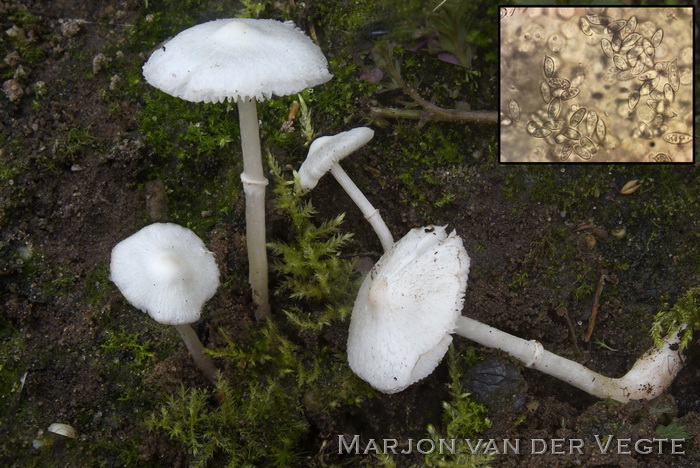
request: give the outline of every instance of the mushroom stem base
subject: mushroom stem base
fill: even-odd
[[[661,394],[668,388],[683,365],[682,356],[678,348],[680,332],[671,334],[664,338],[662,346],[649,349],[641,358],[637,360],[630,371],[621,378],[610,378],[597,373],[580,364],[547,351],[535,340],[528,341],[514,336],[464,316],[457,318],[457,328],[455,333],[485,346],[502,350],[531,367],[553,376],[599,398],[610,398],[625,403],[631,400],[649,400]]]
[[[216,368],[211,358],[204,353],[204,347],[194,330],[189,324],[179,324],[174,326],[181,336],[196,365],[205,376],[214,384],[216,383]]]

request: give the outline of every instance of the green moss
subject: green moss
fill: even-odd
[[[461,381],[467,359],[463,358],[455,352],[454,348],[450,348],[447,359],[450,380],[449,389],[451,401],[443,403],[447,438],[472,438],[491,426],[490,420],[486,416],[489,410],[484,405],[470,398],[470,394],[463,390]],[[474,360],[473,356],[468,359]]]
[[[150,427],[166,430],[171,439],[184,444],[188,447],[195,460],[192,466],[206,466],[217,457],[226,456],[226,466],[243,466],[247,464],[262,462],[265,466],[284,467],[298,465],[301,455],[295,451],[295,447],[308,428],[297,403],[284,388],[273,382],[244,384],[241,393],[222,378],[217,383],[216,396],[220,403],[216,406],[210,403],[211,394],[205,390],[186,390],[182,388],[177,396],[169,397],[160,414],[155,415],[150,421]]]
[[[513,277],[512,281],[509,283],[508,287],[513,290],[517,290],[526,287],[529,283],[528,274],[527,270],[522,272],[516,273]]]
[[[126,353],[130,354],[130,359],[122,357],[121,361],[126,362],[128,367],[133,368],[140,369],[147,364],[152,364],[155,354],[151,349],[151,345],[149,340],[145,340],[137,333],[129,333],[122,327],[120,331],[116,333],[109,333],[105,342],[101,345],[103,352],[110,356],[118,353],[122,354]]]
[[[361,69],[359,65],[345,58],[339,59],[329,58],[329,71],[334,75],[331,81],[315,88],[308,96],[308,103],[315,111],[318,126],[327,129],[325,133],[331,133],[346,126],[350,122],[357,119],[357,109],[363,108],[369,98],[379,85],[360,80]]]
[[[272,164],[272,173],[278,209],[291,221],[290,238],[270,244],[279,257],[273,264],[274,270],[282,277],[275,290],[276,294],[287,298],[285,303],[296,305],[287,312],[288,319],[298,327],[269,320],[265,326],[251,331],[242,342],[235,342],[222,330],[227,346],[209,352],[224,363],[228,373],[219,380],[215,391],[183,388],[177,395],[168,397],[160,409],[150,420],[151,429],[165,431],[170,438],[186,446],[196,466],[207,466],[221,460],[230,466],[253,464],[264,466],[297,466],[304,454],[299,452],[310,428],[309,414],[329,419],[333,410],[345,405],[355,405],[372,392],[348,368],[344,357],[335,353],[316,332],[346,317],[356,285],[352,261],[340,259],[340,250],[351,235],[338,231],[342,216],[319,226],[313,225],[313,207],[301,198],[297,180],[284,180],[277,164]],[[119,342],[133,342],[122,336]],[[307,345],[297,344],[305,338]]]
[[[157,45],[187,28],[218,17],[225,7],[219,3],[202,0],[186,0],[175,2],[151,0],[147,7],[149,13],[139,17],[128,31],[126,43],[113,44],[114,51],[105,51],[108,56],[120,51],[123,57],[119,72],[121,79],[114,88],[104,92],[110,109],[119,119],[132,116],[122,116],[124,100],[138,103],[136,123],[148,146],[147,150],[152,165],[139,175],[139,183],[159,179],[165,182],[168,197],[169,217],[171,221],[187,226],[201,235],[222,218],[233,217],[232,206],[242,190],[239,176],[242,165],[236,105],[230,103],[220,104],[193,103],[169,96],[147,84],[142,75],[143,56],[148,56]]]
[[[175,98],[155,90],[148,90],[144,100],[144,105],[137,118],[147,143],[151,149],[152,166],[143,176],[144,180],[160,179],[165,183],[171,220],[188,227],[201,234],[209,229],[221,218],[231,216],[231,210],[236,199],[242,191],[239,174],[243,170],[238,135],[237,113],[233,104],[212,104],[192,103]]]
[[[696,286],[688,290],[676,303],[670,310],[664,311],[660,311],[655,317],[651,329],[651,334],[657,346],[661,346],[663,337],[671,333],[679,332],[683,328],[681,337],[680,349],[688,348],[692,340],[694,332],[700,330],[700,286]]]
[[[68,158],[68,159],[73,158],[85,149],[86,149],[92,145],[94,141],[94,137],[90,133],[90,129],[87,127],[72,127],[62,140],[58,144],[56,151],[58,155]]]
[[[397,185],[403,190],[402,198],[413,206],[429,204],[441,208],[455,195],[444,190],[444,177],[446,173],[462,169],[476,160],[471,155],[478,154],[489,147],[488,138],[477,138],[478,126],[455,123],[412,121],[399,119],[389,122],[381,119],[372,123],[377,126],[390,128],[391,138],[378,140],[376,144],[376,153],[381,155],[376,164],[388,180],[388,184]],[[464,68],[443,62],[427,53],[415,53],[382,41],[375,46],[372,56],[376,66],[386,70],[393,69],[426,100],[445,108],[453,108],[461,101],[471,100],[466,96],[474,96],[476,84]],[[373,103],[373,107],[386,108],[418,108],[416,104],[392,80],[384,79],[372,98],[381,100],[381,104]]]
[[[212,460],[220,460],[228,466],[243,466],[249,464],[264,466],[297,466],[304,455],[299,449],[310,427],[306,412],[327,412],[344,404],[352,404],[361,401],[361,385],[340,359],[322,346],[316,348],[300,347],[281,334],[274,322],[268,321],[267,326],[253,332],[246,343],[235,343],[229,339],[227,348],[212,351],[213,355],[232,364],[230,375],[220,378],[214,392],[195,389],[183,389],[175,396],[168,397],[160,410],[151,417],[149,424],[153,430],[163,430],[174,440],[186,446],[194,461],[194,466],[211,466]]]
[[[144,105],[137,118],[145,139],[155,150],[155,158],[159,160],[177,160],[180,167],[186,163],[193,163],[202,158],[211,158],[220,150],[230,146],[237,138],[239,132],[234,103],[218,104],[194,103],[177,98],[151,88],[144,97]]]
[[[431,12],[428,20],[430,28],[437,32],[439,44],[442,50],[455,56],[462,66],[471,68],[475,54],[482,48],[491,47],[491,38],[497,34],[494,22],[480,20],[484,17],[495,17],[496,11],[493,6],[486,11],[484,7],[475,2],[463,0],[448,0],[442,3]],[[488,62],[493,65],[496,61],[496,55],[491,50],[486,57]]]
[[[92,271],[88,272],[83,282],[84,288],[84,293],[83,297],[86,302],[91,305],[101,307],[108,303],[108,299],[112,289],[112,284],[109,279],[109,266],[105,261],[96,265]]]
[[[669,440],[673,439],[678,440],[686,440],[691,436],[688,432],[685,426],[680,424],[676,421],[673,421],[667,425],[657,425],[655,431],[661,438]]]
[[[469,160],[464,148],[467,136],[463,129],[459,129],[457,125],[433,124],[427,124],[418,131],[401,128],[406,132],[406,138],[401,138],[401,145],[396,151],[400,152],[400,157],[389,159],[384,163],[389,167],[389,174],[393,173],[402,186],[406,193],[405,197],[407,202],[414,206],[428,202],[437,207],[441,208],[456,196],[452,193],[446,191],[442,175],[459,167]],[[378,151],[393,151],[382,148]]]
[[[31,40],[26,33],[31,29],[36,27],[39,23],[40,19],[23,6],[16,9],[11,13],[8,16],[13,25],[24,30],[25,34],[10,39],[12,45],[19,53],[22,58],[23,65],[28,66],[32,66],[41,60],[44,56],[43,52],[40,46],[41,42],[35,38]]]
[[[469,362],[473,362],[478,358],[472,353],[462,356],[455,352],[451,346],[446,358],[450,377],[449,389],[450,401],[443,401],[443,418],[444,430],[440,431],[432,424],[428,425],[426,439],[431,440],[435,447],[441,447],[441,441],[454,441],[454,445],[447,449],[433,450],[425,456],[423,466],[446,467],[460,467],[473,468],[490,466],[494,458],[494,454],[476,453],[466,444],[465,439],[472,439],[491,426],[491,422],[486,416],[488,412],[488,408],[471,397],[470,393],[463,391],[462,382],[463,371]],[[395,466],[393,457],[384,453],[379,459],[382,466],[388,467]]]
[[[354,262],[340,257],[343,248],[352,236],[352,233],[341,233],[340,226],[345,215],[340,215],[317,226],[312,222],[315,211],[310,201],[302,200],[299,180],[295,173],[294,179],[287,181],[282,177],[280,168],[270,158],[272,175],[274,180],[274,192],[277,197],[277,207],[290,221],[290,238],[286,241],[277,241],[267,244],[275,258],[272,264],[272,270],[281,277],[274,294],[287,296],[298,304],[285,312],[290,320],[302,328],[318,330],[336,320],[343,320],[349,313],[353,297],[358,285],[357,277],[354,273]]]

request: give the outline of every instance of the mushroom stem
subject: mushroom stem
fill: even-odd
[[[181,336],[186,346],[196,365],[200,370],[212,383],[216,384],[216,368],[210,357],[204,353],[204,347],[194,330],[189,324],[179,324],[174,326]]]
[[[682,367],[682,357],[678,347],[680,333],[672,333],[665,337],[661,347],[653,347],[644,354],[622,378],[612,378],[601,375],[575,362],[545,350],[540,343],[534,340],[528,341],[514,336],[464,316],[457,318],[457,328],[455,333],[485,346],[502,350],[524,363],[528,367],[536,369],[566,382],[599,398],[610,398],[625,403],[631,400],[652,399],[666,390]]]
[[[265,214],[265,193],[268,182],[263,173],[262,158],[260,147],[259,126],[255,99],[239,99],[238,104],[242,151],[244,163],[244,169],[241,175],[246,201],[246,237],[249,265],[249,281],[252,290],[253,300],[256,306],[255,316],[258,321],[262,320],[269,315],[268,270],[266,243]]]
[[[394,241],[390,231],[379,213],[379,210],[374,208],[373,206],[347,174],[337,162],[331,169],[331,173],[361,211],[378,236],[384,250],[387,251],[394,245]]]

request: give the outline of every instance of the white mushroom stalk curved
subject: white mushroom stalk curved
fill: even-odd
[[[324,174],[330,172],[360,210],[379,238],[384,251],[389,250],[394,244],[393,236],[379,213],[338,163],[343,159],[370,141],[374,135],[374,131],[367,127],[359,127],[354,129],[331,136],[326,136],[315,139],[310,146],[308,154],[298,173],[302,189],[307,191],[313,189]]]
[[[243,160],[243,171],[241,175],[246,201],[246,237],[249,259],[249,280],[256,309],[255,316],[260,321],[269,314],[268,272],[265,221],[265,193],[268,182],[263,171],[256,101],[270,99],[273,95],[286,96],[325,82],[332,78],[327,68],[327,62],[319,47],[290,21],[284,22],[266,19],[230,18],[203,23],[183,31],[153,53],[143,68],[144,77],[153,86],[171,95],[193,102],[220,102],[231,100],[238,104]]]
[[[453,232],[448,235],[444,227],[429,226],[412,230],[383,255],[363,282],[353,308],[347,348],[349,366],[355,373],[375,388],[386,393],[398,392],[430,374],[442,358],[451,342],[453,332],[485,346],[502,350],[534,369],[544,372],[599,398],[610,398],[622,402],[653,398],[666,391],[684,364],[679,346],[681,330],[666,337],[660,347],[651,347],[622,378],[612,378],[601,375],[580,364],[547,351],[536,341],[522,339],[460,315],[467,282],[470,260],[460,238]]]
[[[190,230],[172,223],[153,223],[118,243],[112,250],[110,268],[110,278],[133,306],[147,313],[157,322],[175,327],[180,334],[196,365],[213,384],[216,379],[216,368],[210,357],[205,354],[203,345],[189,324],[199,319],[203,306],[215,293],[219,285],[219,274],[213,253],[208,250],[200,238]]]
[[[641,357],[623,377],[617,378],[606,377],[574,361],[567,359],[545,350],[540,343],[534,340],[524,340],[464,316],[459,316],[457,320],[457,327],[455,333],[487,347],[500,349],[524,363],[527,367],[535,369],[557,378],[598,398],[609,398],[625,403],[632,400],[650,400],[663,393],[671,384],[683,365],[682,357],[679,347],[681,330],[665,337],[661,347],[653,346]]]

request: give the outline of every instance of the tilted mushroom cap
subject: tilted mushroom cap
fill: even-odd
[[[267,19],[231,18],[211,21],[190,28],[180,33],[154,52],[143,67],[144,76],[151,85],[173,96],[195,102],[222,102],[226,100],[255,99],[260,100],[269,99],[272,95],[285,96],[328,81],[332,76],[327,69],[327,61],[319,47],[290,21],[284,22]]]
[[[307,157],[300,168],[298,173],[301,185],[304,190],[310,190],[314,188],[322,177],[338,162],[369,142],[374,137],[374,131],[367,127],[360,127],[331,136],[326,136],[315,139],[310,145]]]
[[[156,223],[145,227],[136,233],[117,244],[112,250],[110,270],[110,278],[117,286],[127,300],[137,308],[148,313],[152,318],[161,323],[172,325],[192,323],[198,319],[204,303],[213,296],[219,286],[219,274],[213,253],[208,250],[200,238],[189,229],[170,223]]]
[[[429,226],[412,230],[384,254],[365,279],[358,294],[352,314],[347,349],[349,365],[356,374],[375,388],[386,393],[395,393],[428,376],[438,364],[448,349],[463,303],[470,261],[461,239],[454,231],[448,235],[444,227]]]

